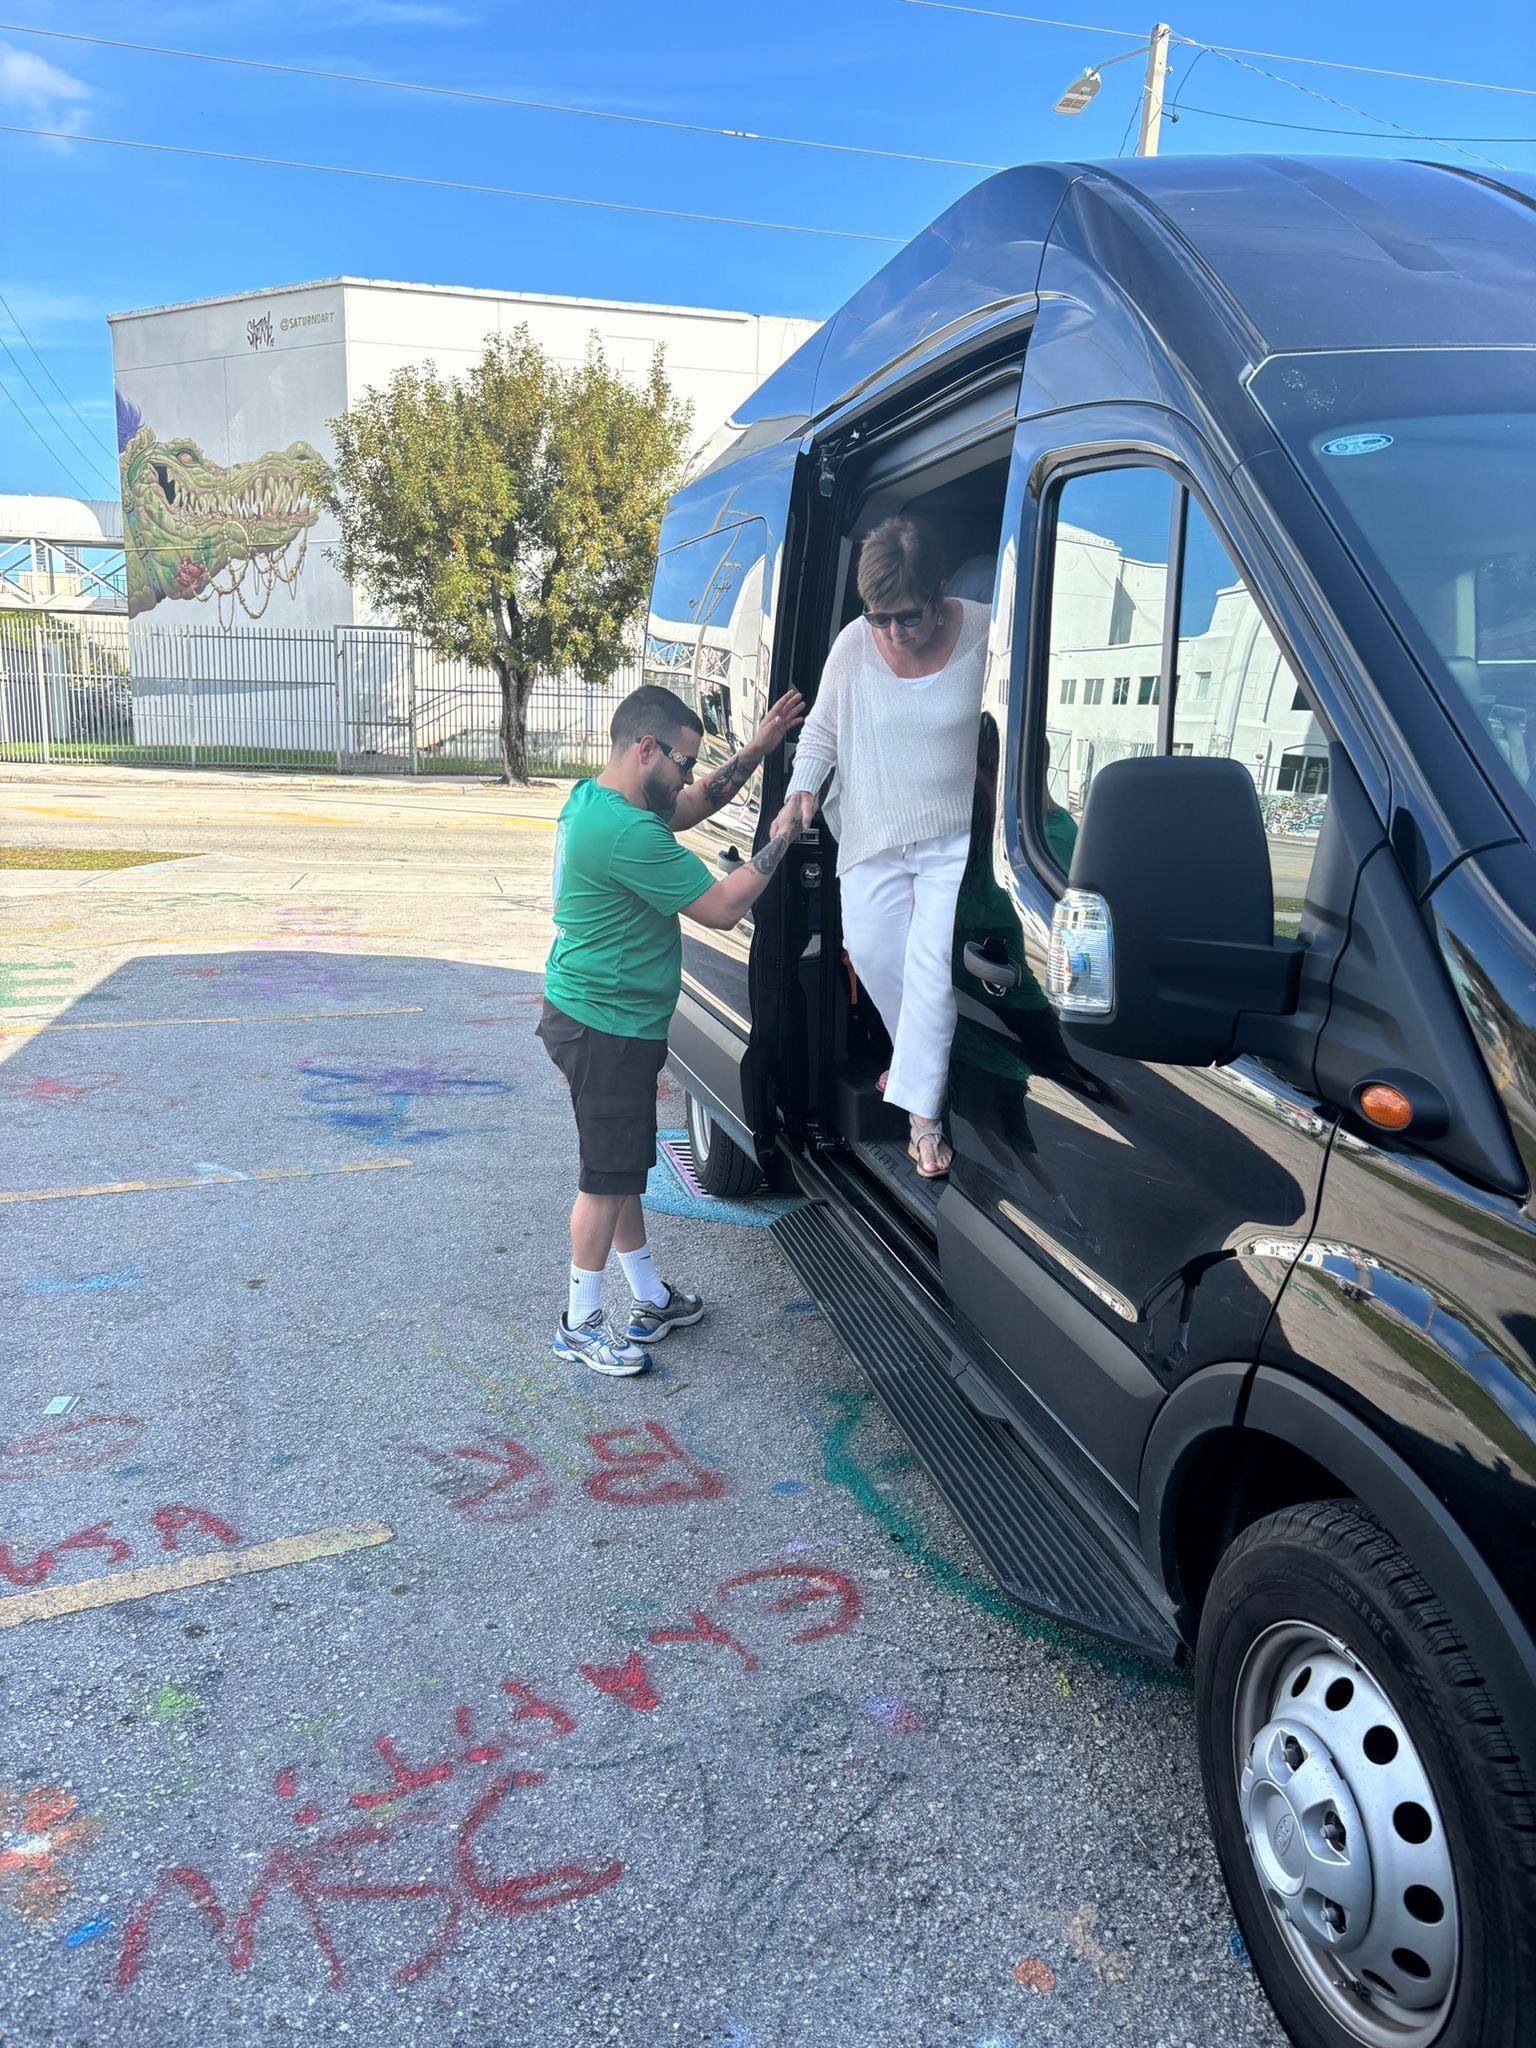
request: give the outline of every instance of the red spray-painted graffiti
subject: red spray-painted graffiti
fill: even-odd
[[[693,1458],[658,1421],[643,1421],[621,1428],[587,1434],[585,1441],[598,1464],[580,1480],[583,1490],[592,1498],[610,1506],[628,1508],[683,1504],[718,1498],[728,1490],[725,1476]],[[407,1445],[406,1450],[436,1466],[446,1477],[440,1483],[456,1513],[478,1524],[503,1525],[532,1521],[546,1511],[556,1499],[556,1481],[534,1453],[512,1437],[487,1438],[488,1447],[464,1444],[448,1452],[424,1445]],[[496,1476],[479,1485],[482,1466],[491,1468]]]
[[[549,1782],[543,1771],[518,1765],[497,1771],[482,1783],[457,1821],[447,1820],[440,1806],[406,1803],[449,1784],[462,1770],[504,1765],[509,1742],[546,1746],[574,1735],[579,1716],[517,1678],[499,1684],[506,1704],[489,1739],[476,1740],[472,1709],[462,1705],[452,1710],[457,1752],[413,1762],[387,1733],[373,1740],[385,1783],[347,1795],[351,1810],[375,1817],[317,1835],[324,1813],[312,1801],[294,1806],[290,1818],[301,1837],[267,1849],[245,1905],[231,1914],[205,1870],[186,1864],[166,1868],[125,1922],[115,1972],[116,1988],[126,1992],[151,1960],[153,1938],[167,1903],[179,1895],[191,1901],[231,1970],[246,1970],[256,1961],[260,1920],[277,1891],[284,1890],[297,1902],[331,1990],[343,1988],[347,1971],[332,1925],[336,1907],[436,1904],[441,1913],[425,1946],[394,1973],[397,1984],[423,1977],[449,1954],[470,1911],[507,1918],[555,1909],[605,1890],[624,1876],[620,1861],[562,1861],[500,1877],[486,1870],[481,1836],[511,1796],[536,1793]],[[789,1642],[802,1645],[852,1628],[863,1608],[859,1589],[847,1575],[819,1566],[776,1564],[736,1574],[716,1587],[714,1603],[722,1604],[758,1585],[773,1584],[777,1596],[760,1611],[774,1617],[825,1601],[832,1610],[817,1627],[790,1633]],[[384,1848],[405,1828],[438,1832],[445,1875],[388,1881],[361,1869],[362,1852]],[[638,1651],[619,1665],[581,1664],[575,1673],[597,1692],[629,1710],[651,1712],[662,1703],[655,1680]],[[706,1642],[733,1651],[745,1672],[757,1668],[757,1656],[699,1609],[684,1627],[657,1630],[646,1639],[655,1646]],[[273,1777],[273,1791],[285,1803],[299,1798],[299,1768],[285,1764]]]
[[[132,1554],[131,1545],[122,1537],[111,1533],[114,1524],[106,1519],[39,1548],[28,1559],[15,1558],[8,1544],[0,1543],[0,1579],[19,1588],[33,1588],[46,1582],[64,1557],[76,1553],[101,1551],[105,1568],[126,1562]],[[206,1536],[224,1547],[236,1547],[242,1539],[226,1521],[199,1507],[169,1504],[152,1512],[150,1519],[159,1536],[162,1551],[179,1550],[181,1536],[189,1531]]]
[[[0,1445],[0,1481],[34,1481],[91,1470],[122,1457],[136,1445],[144,1433],[145,1423],[129,1415],[88,1414],[56,1423],[49,1429]]]

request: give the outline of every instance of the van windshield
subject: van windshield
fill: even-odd
[[[1536,838],[1536,349],[1429,349],[1272,357],[1254,376],[1251,391],[1351,549],[1510,807]]]

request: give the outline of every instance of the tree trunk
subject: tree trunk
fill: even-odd
[[[517,671],[508,664],[498,667],[501,701],[499,728],[503,783],[529,783],[526,734],[527,696],[521,686],[522,680]]]

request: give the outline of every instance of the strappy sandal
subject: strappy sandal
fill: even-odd
[[[944,1139],[940,1120],[913,1121],[911,1140],[909,1144],[909,1157],[915,1162],[918,1176],[927,1179],[947,1177],[953,1158],[952,1149]]]

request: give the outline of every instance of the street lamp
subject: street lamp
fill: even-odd
[[[1136,154],[1143,156],[1156,155],[1167,69],[1167,57],[1170,27],[1159,22],[1154,28],[1148,45],[1107,60],[1102,65],[1086,67],[1054,103],[1053,112],[1073,116],[1083,111],[1099,91],[1102,69],[1142,54],[1148,58],[1141,102],[1141,119]]]

